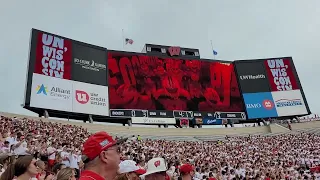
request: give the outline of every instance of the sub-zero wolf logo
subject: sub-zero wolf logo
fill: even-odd
[[[105,64],[101,64],[97,63],[93,60],[89,61],[91,60],[80,59],[78,58],[74,58],[74,63],[77,64],[78,64],[83,67],[82,68],[94,71],[98,71],[97,72],[102,70],[106,70],[106,66]]]

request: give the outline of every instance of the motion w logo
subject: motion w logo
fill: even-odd
[[[168,48],[168,53],[169,51],[170,56],[176,56],[174,55],[179,56],[180,54],[180,47],[176,47],[172,46],[173,47]]]

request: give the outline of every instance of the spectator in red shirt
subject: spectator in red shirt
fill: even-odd
[[[119,167],[120,161],[120,155],[118,145],[127,139],[121,139],[117,141],[113,139],[110,135],[105,132],[98,132],[98,133],[91,135],[88,139],[83,146],[82,158],[85,165],[85,170],[81,173],[80,180],[97,180],[114,179],[117,175]]]
[[[182,178],[182,180],[192,180],[193,177],[195,173],[194,172],[194,167],[190,164],[185,164],[180,167],[180,171]]]

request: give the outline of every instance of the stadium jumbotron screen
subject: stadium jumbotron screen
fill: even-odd
[[[211,113],[217,112],[227,112],[236,114],[237,118],[241,118],[241,113],[233,113],[244,111],[240,93],[233,66],[231,63],[223,63],[218,61],[208,60],[187,60],[178,58],[166,57],[148,56],[144,54],[110,51],[108,53],[108,74],[110,112],[110,116],[131,116],[131,109],[149,111],[138,111],[134,112],[136,116],[161,117],[190,117],[189,111],[192,116],[206,116]],[[228,114],[221,113],[226,116]]]

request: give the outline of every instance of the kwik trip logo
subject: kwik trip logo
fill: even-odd
[[[81,104],[85,104],[90,103],[92,105],[102,106],[106,106],[106,98],[101,97],[98,93],[90,93],[90,96],[87,92],[79,90],[76,90],[75,95],[76,95],[75,99],[76,97],[77,102]]]
[[[67,47],[64,46],[64,39],[50,35],[43,33],[42,36],[42,57],[41,61],[42,67],[42,73],[48,76],[59,78],[63,78],[64,76],[64,53],[68,51]]]
[[[66,100],[70,98],[71,90],[69,90],[58,87],[53,86],[53,87],[48,90],[48,87],[43,84],[39,85],[36,88],[37,93],[35,94],[41,94],[46,96],[50,96],[56,98],[62,99],[66,99]]]
[[[271,72],[273,78],[273,82],[276,86],[277,90],[280,91],[293,90],[292,81],[291,83],[290,77],[288,74],[288,68],[289,68],[288,64],[285,64],[283,59],[274,59],[272,60],[267,60],[267,64]]]
[[[267,78],[264,76],[266,75],[260,74],[256,75],[241,75],[240,78],[242,80],[252,80],[263,79]]]
[[[106,66],[105,64],[101,64],[97,63],[93,60],[90,60],[92,61],[76,58],[74,58],[74,63],[79,65],[83,67],[82,68],[94,71],[106,70]]]

